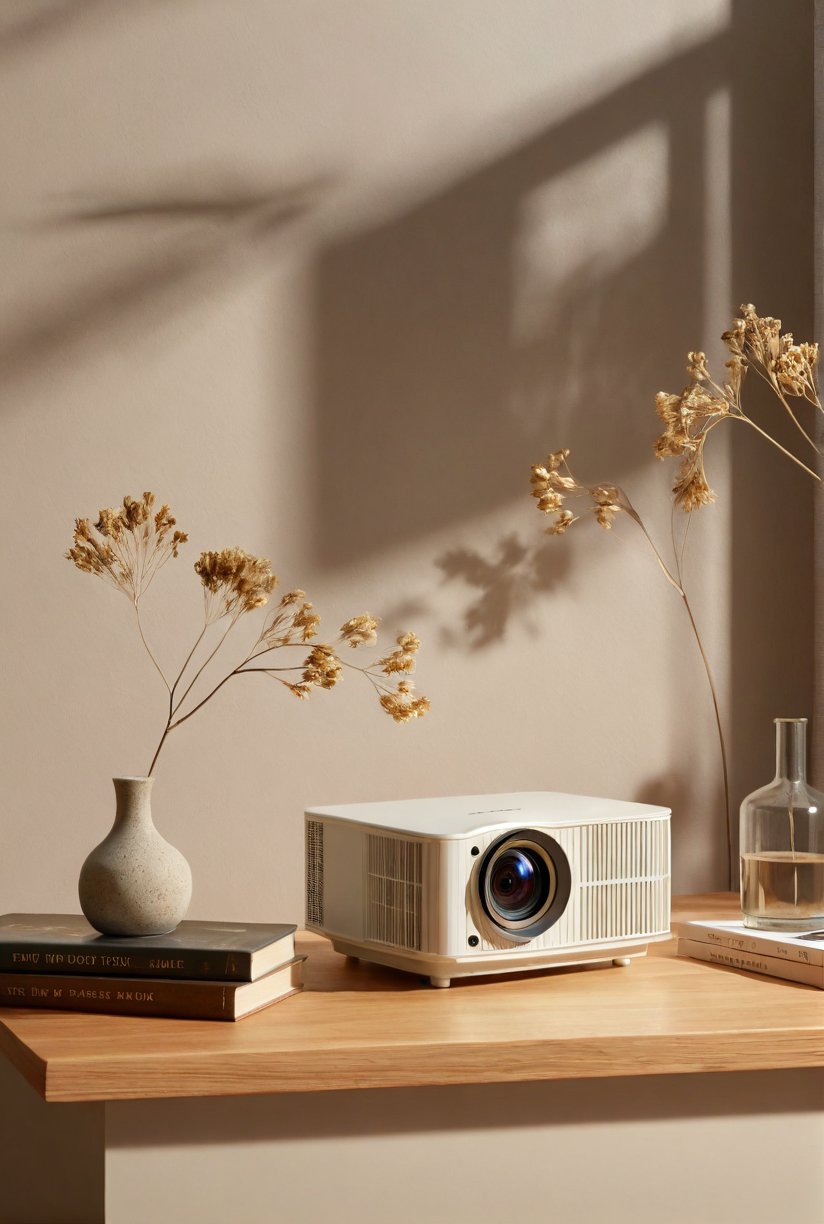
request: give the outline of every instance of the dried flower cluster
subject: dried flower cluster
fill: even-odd
[[[746,368],[747,363],[758,365],[767,375],[769,381],[774,382],[785,392],[794,397],[803,398],[821,409],[817,385],[818,343],[796,342],[792,333],[781,333],[782,321],[771,317],[759,317],[753,304],[741,305],[741,317],[734,320],[730,331],[723,333],[722,338],[732,354],[732,359],[726,364],[730,368]]]
[[[327,644],[318,644],[313,647],[304,661],[301,682],[287,685],[295,695],[304,698],[308,696],[313,685],[327,690],[334,687],[343,674],[343,667],[332,646]]]
[[[203,584],[206,603],[206,621],[208,625],[225,616],[237,616],[265,605],[277,582],[267,559],[255,557],[236,547],[217,551],[202,552],[194,567]]]
[[[419,639],[412,632],[398,635],[396,649],[365,667],[356,667],[370,682],[375,689],[382,707],[396,722],[406,722],[421,716],[430,709],[429,698],[414,696],[414,684],[408,677],[414,670],[416,653],[420,645]],[[334,646],[327,644],[316,644],[303,661],[300,681],[281,680],[299,698],[307,698],[313,686],[331,689],[343,678],[344,668],[354,666],[342,660]],[[348,620],[341,626],[338,644],[356,648],[364,644],[373,644],[377,639],[378,620],[367,613]],[[405,676],[392,689],[386,678],[398,674]],[[277,679],[282,679],[272,669],[271,673]]]
[[[65,555],[82,571],[99,575],[136,602],[165,562],[178,554],[179,546],[188,540],[186,533],[175,530],[176,521],[165,503],[154,514],[155,495],[146,491],[139,500],[126,495],[120,508],[102,508],[93,527],[88,518],[75,519],[74,544]]]
[[[619,512],[631,510],[623,490],[616,486],[603,484],[591,486],[581,484],[573,475],[567,462],[570,452],[567,448],[549,454],[542,464],[533,465],[531,472],[531,495],[537,499],[538,509],[546,514],[556,513],[556,518],[546,530],[548,534],[561,535],[582,516],[577,515],[564,504],[569,499],[583,499],[588,503],[582,512],[591,511],[599,525],[607,530],[611,529],[615,517]]]
[[[298,589],[287,593],[281,598],[277,607],[265,623],[259,639],[271,650],[278,647],[308,642],[316,635],[320,617],[314,610],[312,603],[305,600],[305,591]]]
[[[704,471],[704,447],[710,432],[724,419],[738,419],[748,424],[816,479],[818,475],[752,420],[742,407],[741,394],[746,373],[751,368],[769,385],[796,428],[814,451],[819,450],[790,402],[792,398],[806,400],[817,409],[822,410],[817,381],[818,344],[796,343],[792,334],[781,332],[781,321],[770,316],[760,317],[752,304],[744,304],[731,326],[722,336],[730,355],[725,365],[727,376],[722,386],[712,380],[705,353],[698,351],[689,353],[687,371],[690,380],[680,395],[661,392],[656,396],[656,409],[666,429],[653,445],[658,458],[680,457],[681,463],[673,491],[675,503],[688,513],[715,500]]]
[[[364,675],[377,693],[381,707],[398,723],[422,716],[431,706],[426,697],[414,697],[411,676],[420,642],[412,632],[399,635],[396,648],[365,667],[342,660],[337,646],[356,649],[376,644],[379,620],[366,612],[348,619],[341,627],[337,644],[313,643],[302,661],[284,666],[273,666],[272,652],[313,642],[319,631],[320,618],[301,589],[285,593],[265,621],[258,638],[243,660],[229,671],[187,710],[185,702],[241,616],[266,605],[277,583],[269,561],[236,548],[202,552],[194,567],[204,589],[204,624],[174,682],[168,680],[148,644],[140,621],[139,600],[160,567],[188,540],[186,534],[175,530],[175,520],[166,504],[153,514],[154,494],[145,492],[139,501],[127,496],[119,509],[102,509],[93,529],[88,519],[76,519],[73,547],[65,554],[80,570],[103,577],[133,600],[141,638],[168,691],[168,714],[164,730],[148,771],[150,776],[168,734],[190,718],[233,677],[250,673],[266,673],[304,700],[315,687],[329,690],[339,684],[347,667]],[[196,657],[210,627],[224,618],[229,623],[206,657],[194,671]]]
[[[374,644],[377,640],[377,631],[380,621],[367,613],[352,618],[341,626],[340,635],[342,640],[348,643],[350,647],[355,648],[363,644]]]
[[[407,722],[414,718],[420,717],[430,709],[430,701],[425,697],[414,697],[412,682],[408,681],[400,681],[394,694],[389,692],[380,695],[380,702],[385,711],[397,722]]]

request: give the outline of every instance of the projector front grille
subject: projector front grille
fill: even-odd
[[[583,826],[577,832],[578,845],[571,851],[579,865],[580,905],[565,916],[570,925],[577,926],[572,938],[580,942],[593,942],[663,932],[668,929],[670,896],[669,858],[669,821],[657,819],[619,822]]]
[[[582,885],[644,880],[668,873],[668,821],[626,821],[582,826],[580,830],[580,877]]]
[[[422,892],[423,844],[419,841],[368,834],[366,839],[367,877],[366,900],[366,937],[370,940],[408,949],[420,950],[422,933]]]
[[[307,924],[322,927],[324,914],[324,826],[320,821],[308,820],[306,824],[306,914]]]

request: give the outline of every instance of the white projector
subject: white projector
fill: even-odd
[[[627,965],[630,957],[645,954],[648,943],[668,938],[670,911],[670,809],[642,804],[546,792],[530,792],[318,807],[306,811],[307,927],[329,937],[338,952],[429,977],[433,986],[446,987],[455,977],[529,970],[603,960]]]

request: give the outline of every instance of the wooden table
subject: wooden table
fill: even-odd
[[[438,992],[399,972],[347,962],[318,937],[306,935],[300,945],[309,955],[306,992],[233,1025],[8,1009],[0,1011],[0,1049],[42,1100],[5,1066],[1,1138],[8,1168],[0,1168],[0,1186],[18,1181],[33,1194],[39,1154],[25,1153],[18,1132],[25,1115],[36,1150],[44,1141],[74,1154],[64,1164],[63,1214],[31,1215],[33,1220],[199,1221],[234,1219],[269,1220],[273,1201],[286,1198],[290,1222],[327,1219],[329,1186],[288,1185],[282,1154],[291,1148],[291,1171],[348,1148],[343,1164],[352,1205],[332,1194],[336,1220],[423,1220],[498,1219],[492,1170],[514,1159],[527,1181],[522,1145],[527,1130],[532,1148],[575,1151],[574,1133],[606,1125],[603,1141],[628,1169],[635,1159],[647,1167],[665,1123],[727,1121],[723,1142],[735,1148],[743,1129],[749,1133],[748,1177],[759,1152],[782,1150],[792,1135],[794,1176],[773,1170],[772,1193],[762,1187],[745,1212],[733,1149],[713,1158],[712,1201],[724,1215],[678,1214],[685,1206],[652,1196],[649,1220],[682,1221],[786,1219],[793,1224],[824,1221],[824,995],[821,991],[674,957],[674,942],[658,945],[629,968],[593,967],[459,983]],[[402,1164],[414,1149],[437,1191],[426,1212],[406,1201],[391,1207],[358,1203],[357,1187],[365,1178],[372,1204],[377,1173],[358,1137],[388,1134],[404,1140],[393,1154]],[[277,1171],[249,1216],[216,1188],[214,1170],[236,1167],[230,1183],[260,1197],[261,1175],[246,1170],[248,1149],[266,1150]],[[553,1173],[553,1201],[571,1212],[589,1200],[600,1182],[570,1174],[570,1162]],[[674,905],[674,917],[734,914],[734,897],[683,898]],[[96,1187],[103,1170],[109,1202],[104,1217],[100,1190],[77,1217],[65,1214],[67,1198]],[[188,1190],[172,1202],[158,1192],[158,1170],[167,1181],[185,1165]],[[697,1155],[676,1149],[673,1170],[687,1167],[695,1180]],[[480,1160],[474,1173],[462,1165],[472,1135]],[[456,1150],[453,1159],[434,1156],[432,1135]],[[647,1220],[639,1201],[626,1204],[626,1219]],[[648,1148],[627,1156],[633,1126]],[[800,1198],[790,1213],[781,1199],[791,1183]],[[130,1214],[129,1198],[139,1188],[142,1214]],[[614,1201],[609,1208],[612,1224],[625,1218]],[[389,1157],[376,1182],[382,1183],[394,1166]],[[452,1179],[452,1168],[463,1167],[462,1182]]]

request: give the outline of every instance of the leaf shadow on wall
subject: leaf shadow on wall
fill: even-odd
[[[444,582],[461,582],[477,593],[466,606],[462,616],[460,630],[446,625],[441,628],[441,639],[446,645],[458,648],[465,644],[472,652],[480,651],[504,639],[511,620],[516,617],[531,636],[538,636],[541,628],[531,617],[531,608],[539,597],[547,594],[564,581],[571,567],[571,552],[567,549],[559,550],[553,541],[537,545],[527,544],[516,532],[503,535],[484,557],[478,550],[464,546],[451,549],[436,560],[437,567],[441,570]]]

